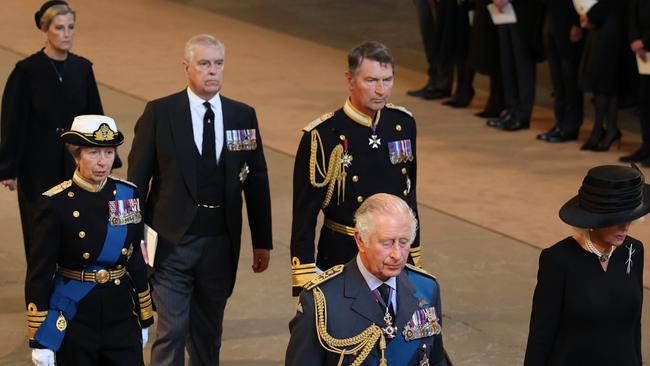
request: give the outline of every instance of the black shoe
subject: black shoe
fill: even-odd
[[[601,139],[605,134],[605,130],[604,129],[601,129],[597,130],[592,130],[592,132],[588,140],[581,146],[580,150],[594,150],[594,152],[598,145],[598,144]]]
[[[423,88],[415,90],[407,91],[407,95],[415,97],[424,97],[425,94],[430,94],[434,92],[435,91],[435,87],[433,83],[432,82],[428,82]]]
[[[510,132],[518,131],[524,129],[528,129],[530,126],[530,120],[526,120],[517,118],[513,118],[508,122],[503,125],[502,130],[507,131],[512,131]]]
[[[495,120],[489,120],[485,123],[488,127],[499,128],[499,129],[503,128],[505,124],[514,119],[514,117],[513,113],[508,113]]]
[[[642,145],[639,149],[632,154],[630,155],[623,156],[619,158],[619,161],[628,163],[631,162],[641,162],[650,159],[650,147],[646,147]]]
[[[598,144],[593,150],[596,151],[608,151],[611,146],[614,142],[618,141],[618,149],[620,150],[622,134],[619,129],[614,132],[610,133],[611,130],[608,130],[604,137],[600,140]]]
[[[548,140],[548,136],[551,135],[556,134],[560,132],[560,128],[558,124],[556,123],[551,129],[546,132],[542,134],[537,135],[536,138],[539,140],[546,141]]]
[[[475,113],[475,116],[482,118],[497,118],[499,117],[501,112],[499,110],[498,112],[485,110],[480,112]]]
[[[558,131],[558,132],[552,134],[548,134],[547,137],[545,141],[551,143],[561,143],[569,141],[577,140],[579,135],[577,132],[571,133],[566,132],[562,131]]]
[[[450,99],[443,102],[442,103],[442,104],[450,106],[454,108],[464,108],[468,106],[471,102],[473,98],[475,93],[473,89],[469,91],[469,93],[461,95],[456,94],[455,96]]]
[[[442,99],[450,97],[452,91],[448,90],[432,90],[432,91],[423,93],[422,98],[426,100],[433,100]]]

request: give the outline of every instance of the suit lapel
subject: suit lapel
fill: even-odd
[[[397,300],[398,310],[396,316],[396,321],[395,325],[400,332],[406,324],[411,318],[413,314],[418,307],[418,300],[415,294],[415,289],[409,280],[405,270],[403,270],[397,278]]]
[[[383,314],[376,300],[369,289],[367,284],[360,272],[357,266],[356,260],[352,259],[353,265],[347,266],[349,272],[345,277],[345,286],[344,293],[345,297],[352,298],[354,299],[351,305],[351,309],[358,314],[371,322],[380,326],[381,327],[385,326],[383,318]]]
[[[197,200],[197,176],[196,157],[198,153],[194,139],[192,125],[191,113],[189,104],[189,100],[186,90],[178,93],[171,108],[171,115],[170,122],[173,140],[181,171],[188,190],[196,203]]]

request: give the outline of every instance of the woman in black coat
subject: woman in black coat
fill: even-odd
[[[57,130],[69,128],[74,117],[83,114],[104,114],[91,64],[87,59],[70,53],[75,31],[76,16],[74,10],[63,1],[47,1],[35,15],[35,23],[46,39],[45,47],[38,52],[18,62],[7,81],[2,100],[0,155],[0,182],[12,191],[17,189],[26,257],[29,251],[29,236],[35,202],[42,192],[71,175],[74,170],[74,163],[57,137]]]
[[[622,135],[617,123],[618,95],[624,89],[621,82],[624,78],[625,74],[624,70],[630,54],[627,47],[625,32],[627,1],[623,0],[600,0],[580,16],[580,22],[582,27],[588,30],[580,68],[580,83],[583,91],[593,93],[594,115],[594,124],[591,135],[587,141],[581,148],[582,150],[607,151],[616,140],[620,141]]]
[[[540,252],[539,268],[533,300],[528,340],[524,366],[559,366],[592,365],[638,366],[642,364],[641,351],[641,317],[643,294],[644,249],[641,242],[627,235],[631,222],[647,214],[650,210],[650,186],[646,184],[642,173],[635,167],[608,165],[591,168],[584,179],[578,194],[566,203],[560,210],[560,219],[577,229],[575,234]]]

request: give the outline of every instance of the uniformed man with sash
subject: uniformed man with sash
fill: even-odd
[[[394,60],[387,47],[377,42],[367,42],[352,49],[348,56],[348,70],[345,74],[350,92],[341,109],[321,116],[306,126],[296,156],[293,180],[293,217],[290,249],[291,257],[293,295],[297,296],[303,285],[315,277],[317,272],[348,261],[358,252],[353,237],[354,230],[352,221],[353,213],[366,198],[375,193],[384,192],[402,197],[417,215],[416,198],[416,125],[412,114],[405,108],[388,103],[394,80]],[[419,266],[420,258],[419,234],[415,236],[411,251],[410,262]],[[315,233],[318,215],[321,209],[324,215],[324,224],[321,230],[317,251],[315,245]]]
[[[32,246],[28,260],[25,290],[29,343],[32,348],[32,359],[35,365],[53,366],[55,362],[59,365],[101,365],[144,366],[142,350],[147,338],[147,329],[153,322],[152,303],[146,275],[146,267],[140,248],[142,232],[140,204],[136,188],[133,184],[109,176],[118,146],[125,140],[112,118],[98,115],[84,115],[75,118],[69,131],[62,133],[61,138],[74,158],[77,168],[71,178],[43,193],[36,212]]]
[[[332,366],[336,365],[395,366],[450,366],[443,348],[440,289],[434,277],[422,270],[406,263],[410,247],[416,235],[417,221],[413,212],[405,201],[393,195],[381,193],[367,198],[356,212],[354,219],[356,224],[354,238],[359,251],[355,258],[346,264],[333,267],[305,285],[300,297],[295,317],[289,324],[291,335],[286,354],[286,366]]]

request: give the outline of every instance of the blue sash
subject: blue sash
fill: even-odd
[[[420,345],[419,340],[406,341],[401,330],[399,330],[395,338],[390,341],[385,351],[385,355],[388,365],[407,365],[417,350]],[[433,300],[434,295],[433,291],[434,287],[431,284],[431,280],[425,277],[421,277],[417,274],[410,271],[405,270],[409,277],[409,278],[415,289],[415,296],[420,299],[425,299],[429,301]],[[422,279],[426,279],[426,281],[422,281]]]
[[[82,282],[70,279],[65,284],[62,276],[56,274],[54,278],[54,288],[50,300],[50,309],[44,321],[35,334],[35,339],[41,345],[54,351],[59,349],[64,337],[68,321],[72,320],[76,314],[78,304],[95,286],[96,282]],[[112,268],[119,258],[128,230],[126,225],[114,226],[108,221],[106,235],[103,247],[94,265],[85,266],[84,271],[91,271]],[[129,185],[116,181],[116,200],[123,200],[134,197],[134,189]],[[103,264],[103,266],[98,265],[97,263]]]

